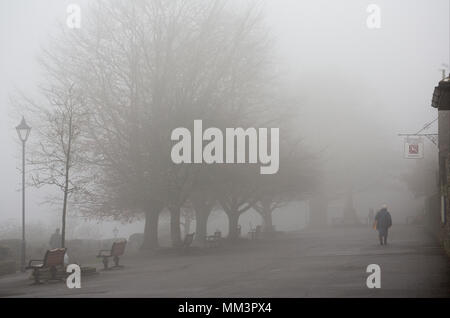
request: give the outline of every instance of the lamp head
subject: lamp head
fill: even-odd
[[[26,122],[24,117],[22,117],[22,119],[19,125],[17,127],[16,125],[16,130],[20,139],[22,142],[26,142],[30,133],[31,129],[31,128]]]

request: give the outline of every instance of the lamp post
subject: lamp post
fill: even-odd
[[[22,240],[21,263],[21,271],[24,272],[25,270],[26,246],[25,235],[25,144],[31,131],[31,127],[26,124],[24,117],[22,117],[20,124],[15,128],[22,143]]]

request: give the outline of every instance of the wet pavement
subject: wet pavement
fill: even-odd
[[[28,274],[21,273],[0,277],[0,297],[450,297],[450,262],[441,249],[420,226],[394,225],[390,233],[388,246],[378,246],[376,231],[363,227],[332,228],[320,231],[306,231],[285,233],[277,238],[257,241],[242,241],[237,245],[205,250],[193,249],[189,254],[171,253],[155,255],[137,255],[124,257],[122,262],[125,268],[102,272],[100,262],[93,264],[82,264],[96,266],[99,274],[82,278],[81,289],[68,289],[64,282],[53,282],[33,286]],[[368,264],[378,264],[381,268],[381,289],[369,289],[366,285]]]

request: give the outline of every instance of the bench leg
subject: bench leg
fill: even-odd
[[[34,280],[34,284],[41,284],[40,279],[40,274],[39,269],[33,269],[33,275],[32,273]]]
[[[107,270],[108,268],[108,257],[103,257],[103,260],[104,270]]]
[[[55,280],[56,278],[57,271],[56,266],[55,268],[54,266],[50,268],[50,278],[51,280]]]

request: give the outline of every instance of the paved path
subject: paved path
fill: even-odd
[[[173,255],[130,257],[124,259],[125,269],[102,272],[98,275],[82,278],[82,289],[70,290],[62,283],[51,283],[38,286],[31,285],[27,275],[18,274],[0,278],[0,296],[21,297],[288,297],[450,297],[450,262],[433,240],[418,226],[394,226],[389,237],[391,243],[387,246],[378,246],[376,232],[367,228],[341,228],[317,232],[309,231],[285,234],[280,238],[268,241],[246,242],[234,247],[225,247],[205,252],[195,250],[189,255],[181,256]],[[381,265],[381,289],[369,290],[366,286],[366,266],[373,263]]]

